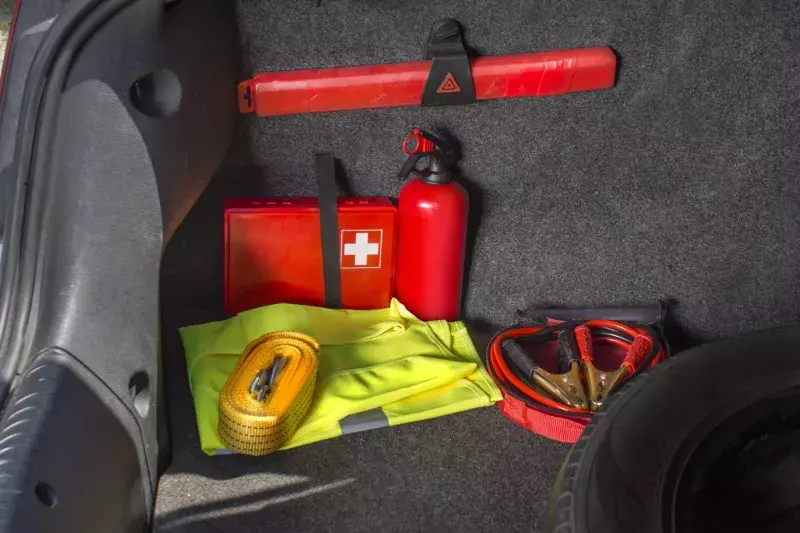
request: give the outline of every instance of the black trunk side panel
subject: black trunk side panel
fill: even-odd
[[[142,484],[147,478],[140,468],[145,459],[135,444],[141,437],[133,416],[108,388],[70,355],[56,349],[43,352],[36,360],[11,397],[0,424],[0,524],[2,532],[138,532],[147,530],[149,487]]]
[[[235,84],[231,5],[210,0],[184,2],[168,9],[159,1],[137,1],[114,17],[86,42],[72,64],[60,105],[50,168],[50,208],[46,213],[40,292],[34,347],[59,346],[74,354],[135,412],[141,428],[148,469],[147,485],[156,486],[158,457],[159,321],[158,276],[163,245],[218,167],[229,144],[235,101],[226,108],[227,87]],[[165,72],[172,83],[156,85],[150,98],[158,102],[177,96],[177,103],[164,115],[145,114],[131,97],[135,83],[153,74],[163,77]],[[217,39],[196,40],[197,32],[213,32]]]

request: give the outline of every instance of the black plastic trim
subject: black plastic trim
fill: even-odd
[[[148,525],[150,493],[143,455],[134,442],[142,437],[134,417],[104,384],[74,357],[60,349],[47,349],[39,355],[12,395],[0,424],[0,531],[33,533],[54,531],[71,532],[145,531]]]
[[[27,81],[18,130],[14,164],[16,171],[10,189],[2,262],[0,266],[0,353],[5,354],[0,371],[0,401],[5,400],[23,358],[24,348],[31,338],[25,333],[29,323],[34,290],[46,200],[44,192],[48,180],[41,174],[49,156],[48,145],[58,101],[68,69],[77,50],[99,26],[132,0],[84,0],[72,2],[56,20],[36,53]]]

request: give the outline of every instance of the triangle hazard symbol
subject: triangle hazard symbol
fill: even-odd
[[[436,93],[457,93],[462,91],[451,72],[447,74],[439,87]]]

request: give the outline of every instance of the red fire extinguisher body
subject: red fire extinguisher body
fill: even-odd
[[[428,183],[418,178],[406,183],[399,193],[398,222],[398,240],[396,256],[396,296],[414,315],[423,320],[458,320],[460,312],[468,212],[468,195],[464,188],[454,180],[443,184]]]

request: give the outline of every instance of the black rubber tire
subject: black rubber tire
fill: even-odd
[[[745,335],[686,351],[629,381],[607,400],[569,454],[559,474],[548,508],[547,531],[554,533],[622,533],[724,531],[800,531],[800,327]]]

